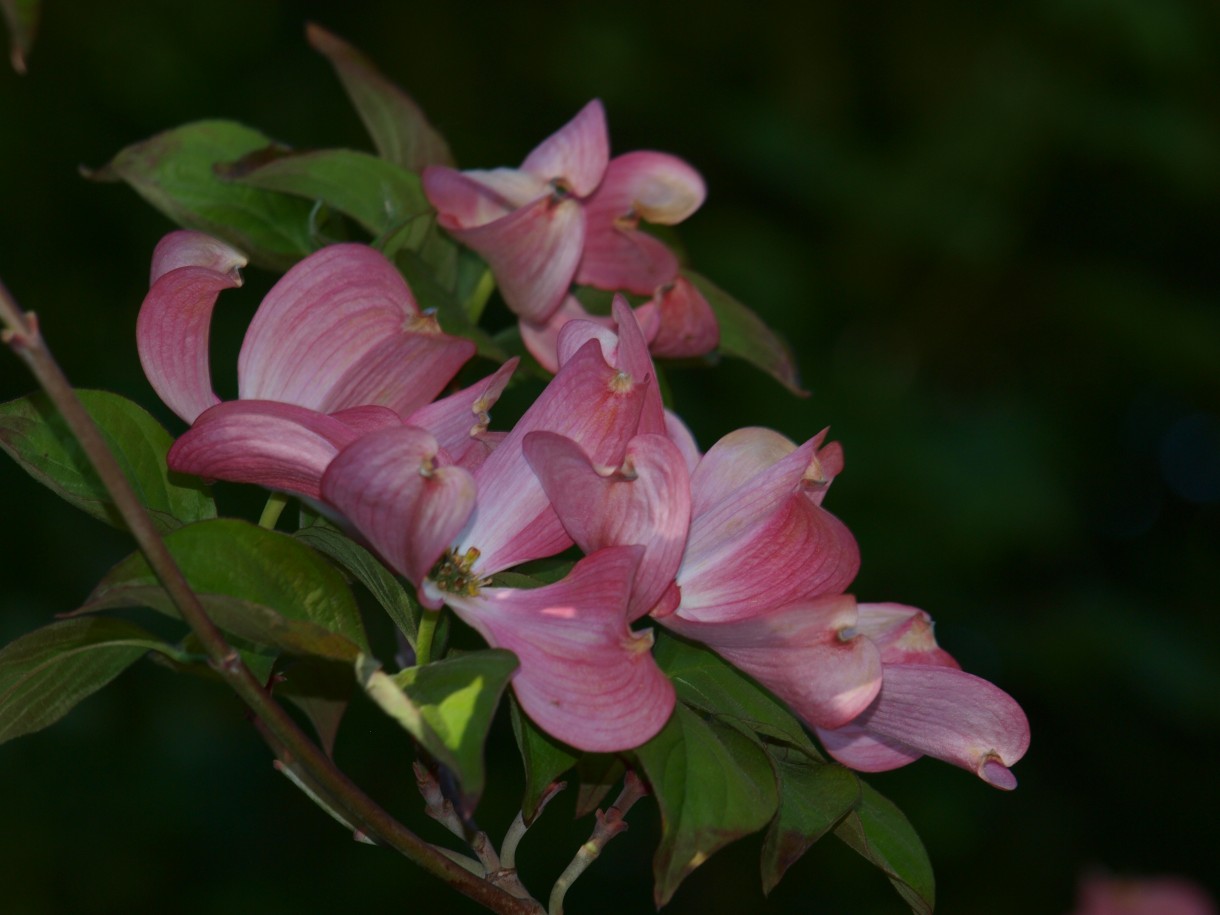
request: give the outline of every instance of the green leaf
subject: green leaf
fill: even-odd
[[[555,739],[538,728],[522,711],[515,699],[511,703],[511,718],[513,730],[523,761],[526,785],[521,809],[526,825],[531,825],[539,811],[539,806],[551,785],[576,764],[580,756],[579,752]]]
[[[739,727],[788,744],[815,760],[822,759],[799,720],[779,701],[709,649],[657,629],[654,654],[657,663],[673,682],[679,699],[690,706]]]
[[[217,168],[221,177],[253,188],[282,193],[322,202],[353,219],[375,237],[399,226],[409,226],[408,236],[401,241],[410,249],[418,249],[433,223],[433,208],[425,196],[418,176],[390,162],[362,152],[340,149],[305,152],[295,152],[271,148],[259,151]]]
[[[574,815],[578,819],[591,813],[597,809],[613,787],[622,781],[626,768],[621,758],[616,754],[586,753],[581,756],[576,767],[578,786]]]
[[[86,176],[98,180],[122,180],[178,225],[207,232],[236,246],[255,264],[275,270],[285,270],[314,249],[310,239],[310,203],[297,197],[222,180],[215,168],[274,145],[260,132],[231,121],[209,120],[186,124],[122,149],[108,164]]]
[[[634,751],[658,800],[662,818],[662,838],[654,859],[654,898],[658,908],[667,903],[682,880],[719,848],[738,838],[760,830],[771,820],[778,803],[775,776],[766,755],[754,742],[729,725],[706,720],[680,703],[666,726],[656,737]]]
[[[361,583],[387,613],[411,646],[415,647],[421,609],[418,603],[397,577],[368,551],[335,529],[317,523],[300,529],[291,536],[329,557]]]
[[[489,649],[405,669],[392,676],[385,674],[374,659],[362,658],[356,663],[357,677],[372,699],[417,740],[427,752],[452,771],[461,786],[463,815],[469,816],[481,795],[485,781],[483,746],[501,695],[518,663],[515,655],[505,650]]]
[[[435,311],[436,318],[445,332],[472,340],[476,344],[478,354],[499,363],[506,361],[509,355],[494,341],[492,337],[476,325],[463,308],[452,289],[442,285],[433,267],[419,254],[404,248],[395,255],[394,262],[406,279],[421,309]]]
[[[368,652],[367,641],[354,597],[341,574],[318,553],[288,535],[268,530],[234,519],[218,519],[191,524],[169,534],[164,541],[194,591],[199,595],[219,626],[253,642],[292,651],[350,661],[361,651]],[[171,605],[143,556],[137,553],[120,562],[91,593],[85,609],[137,604],[172,613]]]
[[[779,808],[765,836],[761,856],[762,880],[764,893],[770,894],[790,866],[798,860],[808,849],[857,806],[861,798],[860,783],[854,773],[840,765],[813,761],[806,755],[787,747],[773,745],[766,747],[778,780],[780,793]]]
[[[931,864],[923,845],[907,818],[892,802],[861,781],[861,800],[857,809],[847,816],[835,831],[835,835],[883,871],[900,895],[917,915],[930,915],[934,908],[935,886]]]
[[[445,141],[426,119],[418,106],[409,96],[383,76],[367,58],[346,42],[316,25],[308,24],[307,37],[312,47],[326,57],[334,68],[381,156],[398,165],[419,173],[428,164],[454,165],[453,160]]]
[[[0,743],[45,728],[59,720],[81,701],[101,688],[150,650],[174,656],[179,653],[137,626],[121,620],[93,618],[59,621],[21,637],[0,650]]]
[[[40,10],[40,0],[0,0],[0,11],[2,11],[10,33],[10,59],[14,70],[23,75],[26,71],[26,60],[29,55],[37,29]]]
[[[165,458],[173,439],[153,417],[136,404],[116,394],[102,391],[78,390],[78,396],[98,426],[125,475],[160,532],[168,532],[190,522],[215,517],[216,509],[210,494],[197,479],[169,472]],[[11,455],[31,476],[77,507],[114,527],[126,529],[117,509],[64,420],[46,396],[41,393],[0,404],[0,447]]]
[[[808,396],[809,392],[802,388],[794,356],[789,346],[752,311],[704,277],[690,270],[683,272],[706,298],[716,317],[720,327],[720,351],[728,355],[743,359],[770,375],[797,396]]]

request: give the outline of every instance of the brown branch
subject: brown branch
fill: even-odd
[[[42,339],[36,315],[24,312],[0,281],[0,325],[5,326],[0,338],[26,363],[79,442],[156,576],[208,655],[210,664],[249,707],[313,787],[328,797],[359,832],[395,850],[463,894],[493,911],[507,915],[536,915],[542,908],[534,899],[522,899],[473,874],[406,828],[339,770],[256,679],[206,613],[161,538],[96,426]]]

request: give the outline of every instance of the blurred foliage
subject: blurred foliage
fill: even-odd
[[[942,645],[1025,704],[1034,732],[1016,794],[1001,795],[956,769],[927,761],[872,781],[910,817],[934,860],[941,912],[997,914],[1070,911],[1076,877],[1086,869],[1189,875],[1220,894],[1215,872],[1220,674],[1216,558],[1220,548],[1220,115],[1220,10],[1203,0],[1046,0],[1022,4],[753,4],[748,10],[691,3],[548,4],[260,2],[95,4],[58,0],[44,6],[28,75],[0,72],[0,275],[42,326],[73,381],[132,397],[170,423],[139,371],[133,330],[153,245],[170,224],[125,188],[81,181],[76,168],[104,164],[123,146],[194,119],[233,118],[296,148],[372,147],[326,61],[307,46],[303,26],[310,17],[352,42],[415,97],[465,168],[514,163],[594,95],[606,101],[614,150],[655,147],[685,156],[707,177],[710,200],[680,231],[692,265],[787,335],[812,398],[800,400],[743,364],[669,373],[675,399],[704,447],[735,426],[763,423],[801,440],[830,422],[848,461],[827,502],[857,533],[865,563],[854,591],[864,600],[904,600],[933,613]],[[7,744],[0,753],[0,843],[8,913],[184,911],[325,911],[426,901],[423,910],[475,911],[389,854],[350,842],[276,773],[234,699],[142,662],[51,730]],[[123,536],[57,502],[5,458],[0,642],[78,605],[104,570],[128,552]],[[891,888],[850,852],[822,842],[762,901],[755,839],[728,848],[680,887],[666,912],[903,912]],[[653,807],[631,811],[632,834],[614,843],[567,897],[572,912],[650,911],[649,857],[660,827]],[[339,761],[390,806],[417,822],[406,737],[386,733],[377,709],[355,704]],[[522,872],[542,888],[563,865],[547,846],[575,847],[588,833],[564,821],[575,799],[560,797],[521,847]],[[272,275],[256,271],[217,313],[217,366],[226,366]],[[480,818],[494,832],[513,816],[520,776],[493,772]],[[0,358],[0,400],[32,388],[16,359]],[[506,720],[493,731],[494,752],[514,754]],[[222,512],[243,497],[221,491]]]

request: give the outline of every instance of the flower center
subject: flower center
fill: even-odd
[[[435,565],[427,576],[440,591],[470,597],[477,596],[481,588],[491,580],[482,578],[474,574],[473,566],[480,556],[480,551],[472,546],[459,556],[455,548],[450,548]]]

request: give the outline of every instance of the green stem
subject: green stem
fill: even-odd
[[[474,875],[403,826],[336,767],[324,753],[268,693],[205,612],[197,595],[192,591],[96,426],[42,339],[35,314],[23,312],[0,281],[0,322],[5,328],[0,338],[25,362],[58,410],[90,461],[151,568],[207,654],[213,668],[245,702],[282,748],[281,759],[299,766],[311,781],[341,807],[346,819],[365,834],[390,847],[487,909],[508,915],[536,915],[542,910],[535,900],[517,898]]]
[[[432,646],[435,632],[442,610],[433,610],[424,608],[420,618],[416,642],[416,665],[421,666],[430,662]]]
[[[269,497],[264,507],[258,523],[260,527],[270,530],[274,530],[281,514],[289,501],[289,496],[283,493],[273,492]]]

